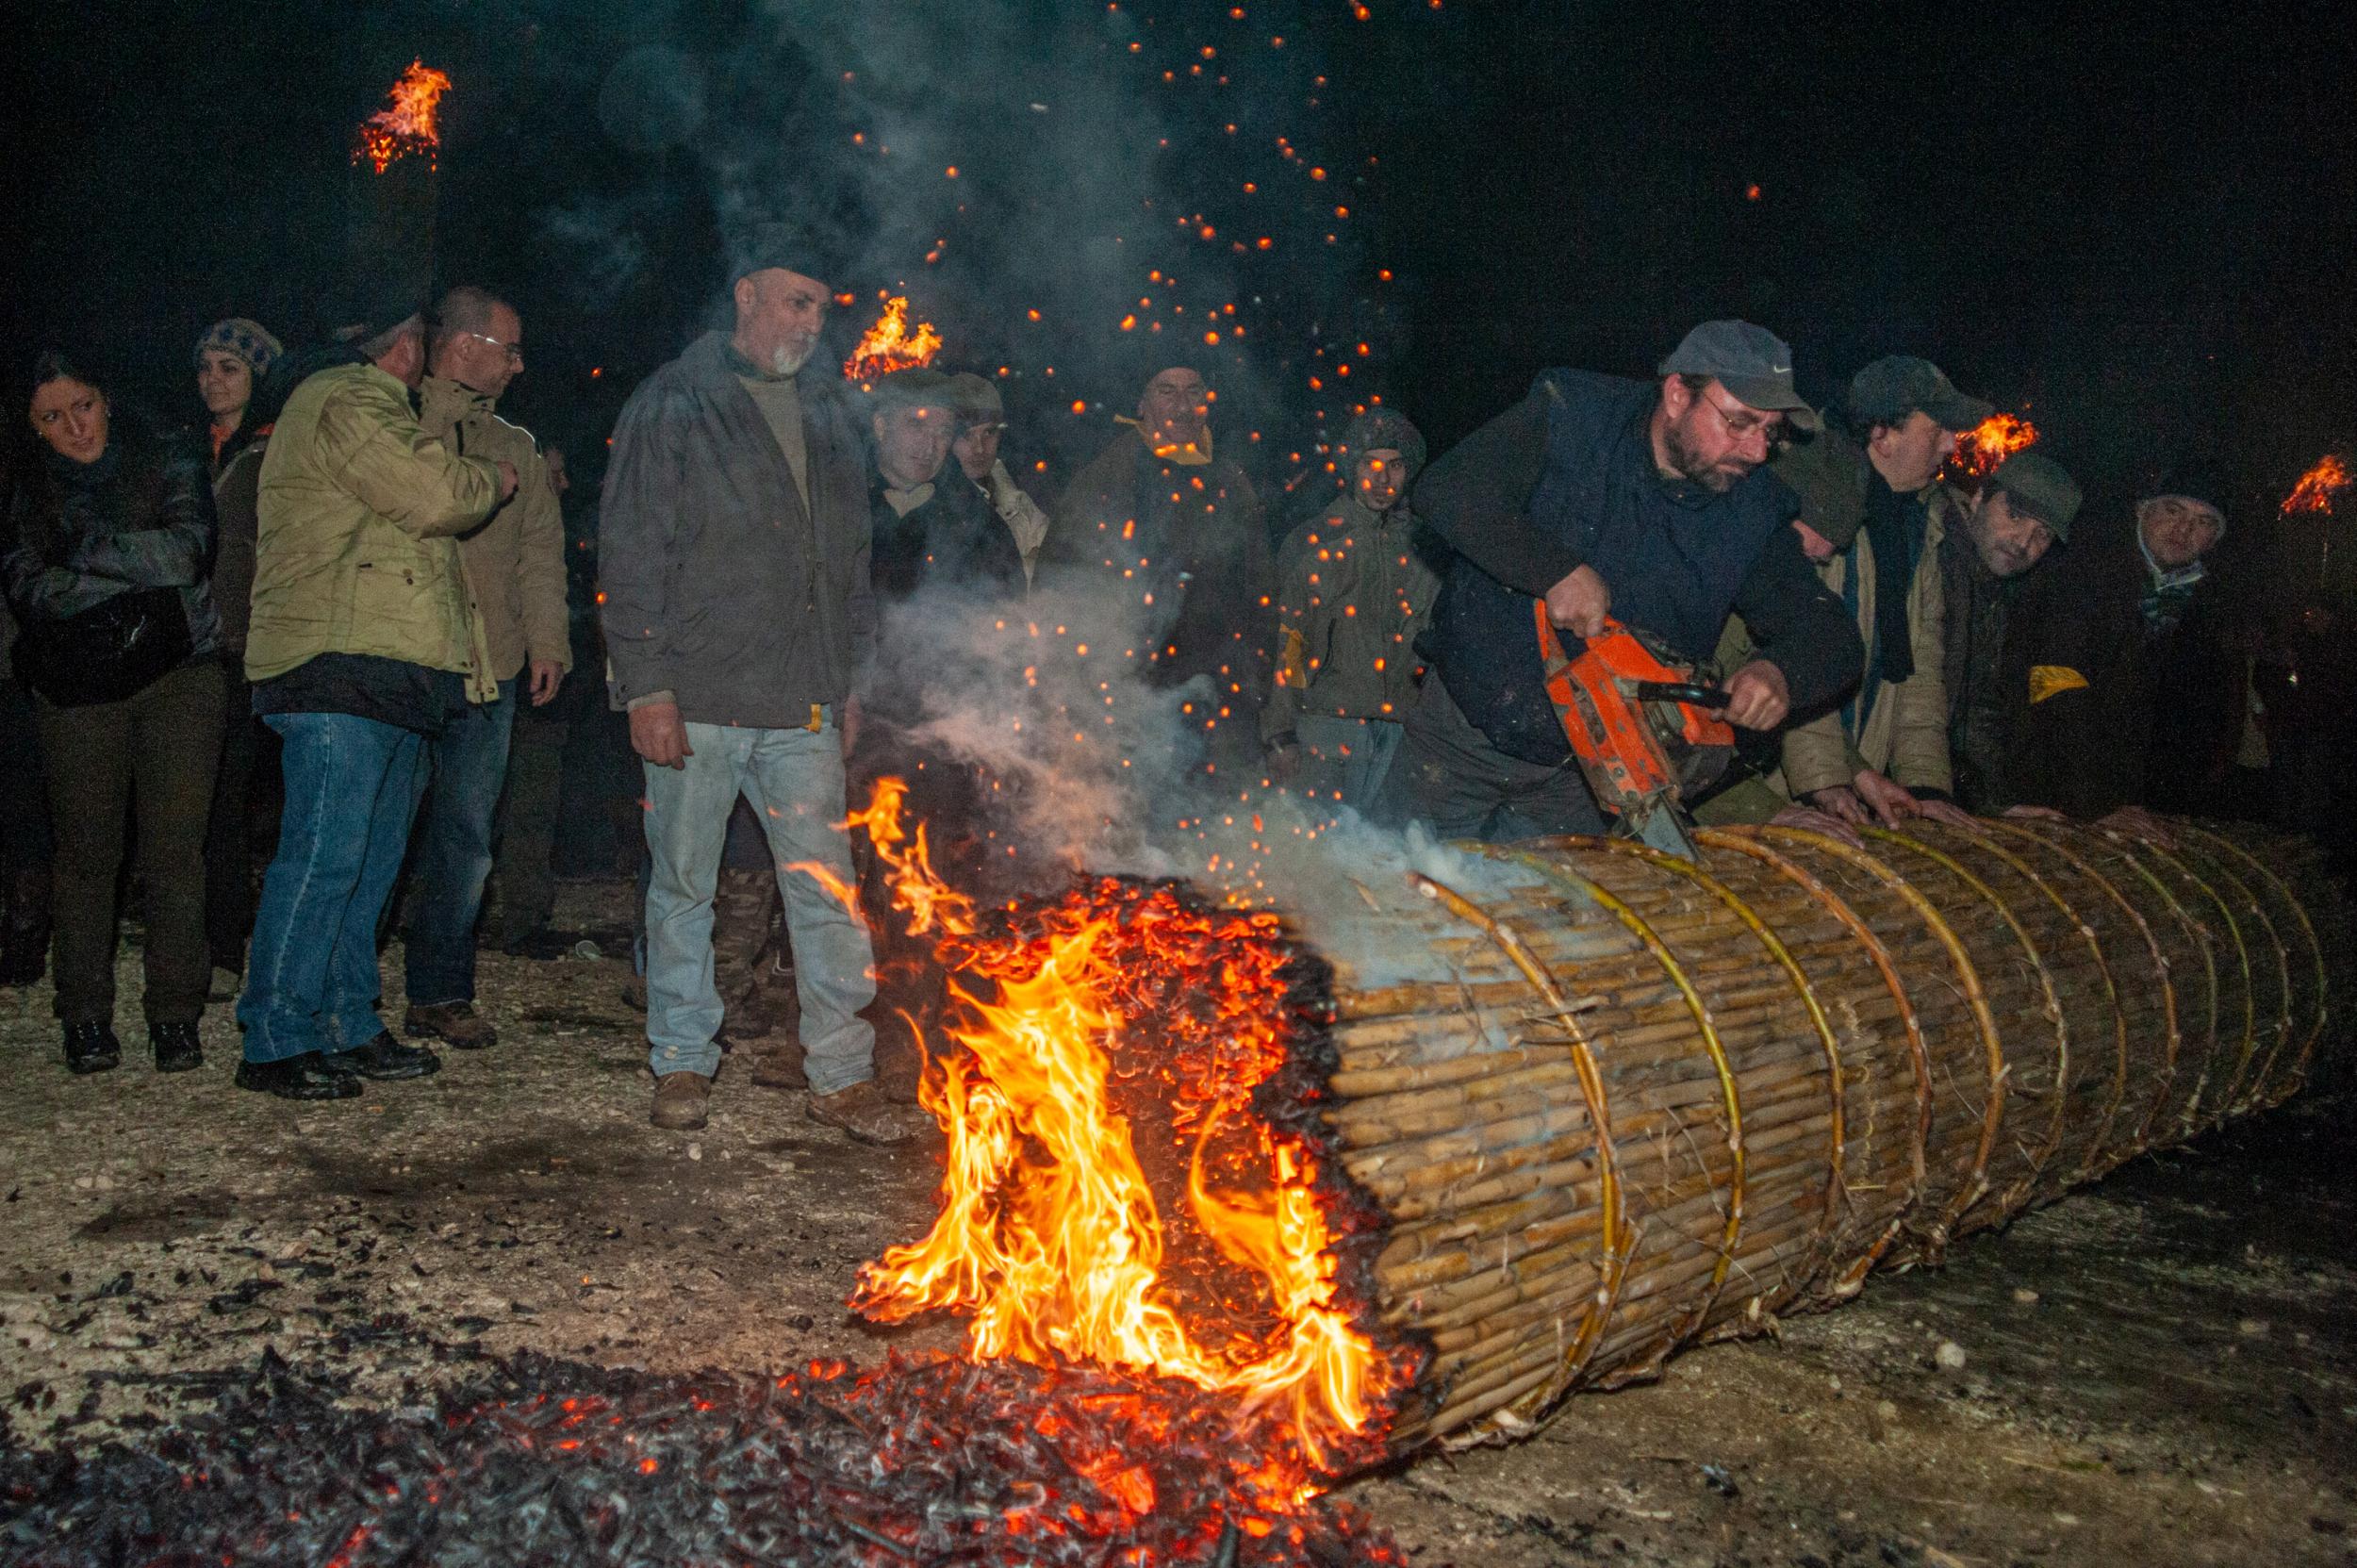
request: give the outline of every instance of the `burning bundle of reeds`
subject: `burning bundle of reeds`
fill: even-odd
[[[1761,1328],[1771,1314],[1839,1301],[1876,1265],[1935,1261],[1956,1236],[2001,1223],[2134,1155],[2289,1097],[2306,1079],[2325,1032],[2346,914],[2310,845],[2253,833],[2184,824],[2167,841],[2041,819],[1871,833],[1865,850],[1808,832],[1768,827],[1706,834],[1699,866],[1625,843],[1573,838],[1483,851],[1471,875],[1367,888],[1359,953],[1420,955],[1413,978],[1333,954],[1327,1155],[1383,1214],[1371,1268],[1376,1330],[1429,1346],[1388,1433],[1393,1451],[1525,1431],[1567,1391],[1647,1378],[1681,1345]]]

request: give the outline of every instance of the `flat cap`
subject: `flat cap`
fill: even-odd
[[[2013,454],[1990,474],[1986,484],[2006,493],[2013,509],[2047,525],[2058,542],[2069,539],[2070,526],[2084,500],[2081,488],[2060,463],[2033,450]]]

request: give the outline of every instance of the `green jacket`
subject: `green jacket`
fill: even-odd
[[[1427,561],[1411,512],[1404,503],[1378,516],[1347,497],[1294,531],[1280,553],[1277,609],[1278,667],[1260,724],[1265,742],[1292,737],[1299,714],[1403,722],[1413,704],[1423,667],[1412,647],[1438,589],[1439,578]]]
[[[456,537],[486,519],[499,501],[499,476],[493,461],[458,456],[419,426],[403,382],[371,365],[359,363],[322,371],[298,386],[277,421],[259,477],[255,573],[244,668],[251,682],[268,681],[326,652],[371,655],[467,674],[470,701],[497,695],[480,616],[470,612]]]

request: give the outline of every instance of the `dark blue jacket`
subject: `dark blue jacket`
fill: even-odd
[[[1428,469],[1412,495],[1414,509],[1455,552],[1421,650],[1468,719],[1501,751],[1549,767],[1571,753],[1544,686],[1532,602],[1581,564],[1593,568],[1611,590],[1614,618],[1653,634],[1696,665],[1710,659],[1730,611],[1741,613],[1766,656],[1785,673],[1795,711],[1822,705],[1858,679],[1864,653],[1853,619],[1810,569],[1789,522],[1800,511],[1795,494],[1764,467],[1722,492],[1659,475],[1647,430],[1658,385],[1569,370],[1542,371],[1525,402],[1487,424]]]

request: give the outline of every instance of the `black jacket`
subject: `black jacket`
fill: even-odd
[[[2125,804],[2188,810],[2230,754],[2242,714],[2240,662],[2227,657],[2218,638],[2214,582],[2199,584],[2183,617],[2167,627],[2152,625],[2141,607],[2152,575],[2138,545],[2133,511],[2121,505],[2109,518],[2082,516],[2077,536],[2025,583],[2006,639],[2005,684],[2016,725],[2006,750],[2008,796],[2016,801],[2052,806],[2077,817],[2097,817]]]
[[[196,655],[211,654],[220,646],[221,623],[208,585],[218,533],[206,455],[193,441],[160,433],[127,409],[116,409],[107,445],[97,460],[84,466],[42,448],[24,462],[0,531],[0,572],[12,613],[20,623],[65,619],[129,589],[178,588]]]
[[[932,495],[906,514],[898,513],[886,497],[881,475],[870,475],[871,577],[878,599],[888,604],[905,599],[926,585],[961,586],[967,594],[1014,600],[1021,598],[1027,583],[1016,539],[979,488],[949,460],[932,483]]]
[[[849,694],[872,648],[875,623],[865,450],[839,383],[817,366],[800,379],[809,504],[763,414],[737,376],[745,367],[723,332],[704,336],[637,388],[620,413],[602,497],[599,552],[605,598],[602,619],[614,696],[620,705],[670,691],[685,720],[785,729],[807,725],[813,704],[836,704]]]
[[[1548,767],[1568,759],[1569,745],[1543,685],[1533,602],[1579,565],[1592,566],[1612,592],[1614,618],[1652,633],[1695,665],[1710,658],[1730,611],[1742,614],[1764,655],[1785,674],[1796,712],[1827,703],[1858,680],[1865,656],[1854,619],[1811,569],[1789,525],[1799,507],[1792,491],[1763,468],[1722,492],[1661,478],[1653,459],[1647,426],[1659,391],[1650,383],[1558,369],[1541,373],[1527,397],[1430,466],[1412,493],[1415,511],[1455,553],[1420,649],[1467,718],[1500,751]]]

